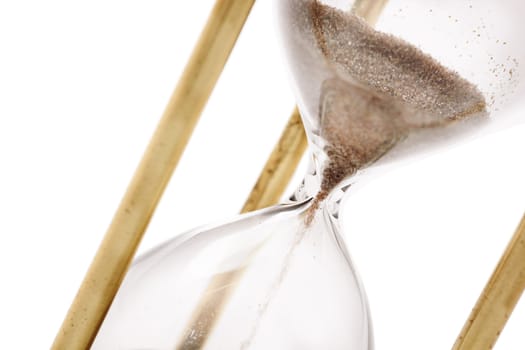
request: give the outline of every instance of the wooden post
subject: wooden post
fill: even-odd
[[[525,289],[525,215],[516,232],[479,299],[455,344],[452,350],[487,350],[493,348],[499,336]]]
[[[89,349],[101,325],[148,225],[151,217],[179,160],[203,109],[219,77],[255,0],[217,0],[205,27],[182,76],[173,94],[133,178],[69,310],[52,346],[52,350],[74,350]]]

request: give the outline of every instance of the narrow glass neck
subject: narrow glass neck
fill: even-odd
[[[303,179],[299,185],[290,198],[291,202],[302,202],[316,197],[320,191],[323,171],[324,167],[323,166],[324,160],[318,158],[318,152],[314,152],[311,147],[313,143],[309,142],[309,161],[307,166],[307,170]]]
[[[310,148],[308,168],[306,173],[302,181],[290,198],[291,201],[298,202],[302,202],[311,199],[321,201],[324,207],[327,202],[330,211],[334,213],[339,210],[339,205],[345,193],[351,185],[353,181],[353,176],[343,180],[327,194],[321,195],[321,187],[322,179],[325,169],[326,164],[328,164],[328,158],[321,146],[313,142],[309,142]]]

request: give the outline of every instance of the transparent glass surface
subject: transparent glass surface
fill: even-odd
[[[188,233],[169,242],[138,259],[129,273],[94,345],[94,349],[195,349],[199,348],[224,349],[368,349],[369,337],[366,302],[357,278],[338,232],[336,219],[326,211],[319,211],[309,225],[305,225],[311,200],[279,206],[241,217],[218,227]]]
[[[524,70],[525,48],[521,43],[524,27],[521,15],[525,9],[525,3],[518,0],[489,1],[447,0],[356,0],[285,0],[277,2],[280,14],[279,19],[284,51],[289,63],[291,79],[310,139],[324,149],[320,123],[322,119],[320,111],[326,103],[326,98],[331,80],[343,81],[351,85],[363,87],[374,94],[386,93],[391,95],[401,71],[404,77],[403,82],[411,82],[402,93],[415,96],[421,88],[412,77],[423,77],[425,82],[429,83],[433,74],[410,62],[401,63],[399,55],[379,50],[383,43],[378,41],[371,45],[350,21],[341,21],[339,17],[358,12],[357,16],[366,21],[381,33],[392,35],[412,45],[436,60],[438,64],[454,72],[480,90],[485,100],[485,112],[465,118],[456,118],[446,127],[430,127],[426,125],[412,129],[408,136],[367,168],[368,172],[384,172],[386,168],[404,161],[411,161],[430,152],[524,122],[525,98]],[[391,67],[378,67],[375,63],[378,57],[389,63]],[[429,95],[437,103],[439,94]]]
[[[93,345],[93,349],[330,349],[373,350],[372,332],[366,297],[339,230],[338,219],[340,203],[349,187],[392,165],[475,135],[507,127],[524,120],[525,102],[522,64],[525,54],[521,39],[523,24],[519,17],[525,8],[521,1],[415,1],[401,0],[355,1],[277,0],[276,4],[281,36],[299,106],[309,141],[311,166],[302,183],[287,203],[238,217],[224,224],[197,229],[173,239],[137,259],[132,266]]]

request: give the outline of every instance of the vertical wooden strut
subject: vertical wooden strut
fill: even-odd
[[[255,0],[217,0],[189,61],[139,165],[120,205],[69,310],[52,346],[52,350],[75,350],[88,349],[91,345],[120,285],[162,194],[179,160],[203,109],[224,67]]]
[[[525,215],[518,228],[481,295],[453,348],[455,350],[485,350],[492,349],[511,314],[525,289]]]

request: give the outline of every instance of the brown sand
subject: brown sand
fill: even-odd
[[[361,19],[356,16],[322,4],[315,0],[292,0],[289,15],[299,17],[290,19],[296,33],[301,36],[304,61],[302,65],[321,59],[322,69],[312,66],[312,75],[324,70],[321,84],[318,116],[321,136],[326,140],[325,151],[329,159],[324,171],[318,201],[324,199],[330,191],[346,178],[380,158],[400,141],[417,129],[446,126],[452,122],[485,111],[486,101],[478,88],[412,45],[396,37],[376,31]]]

